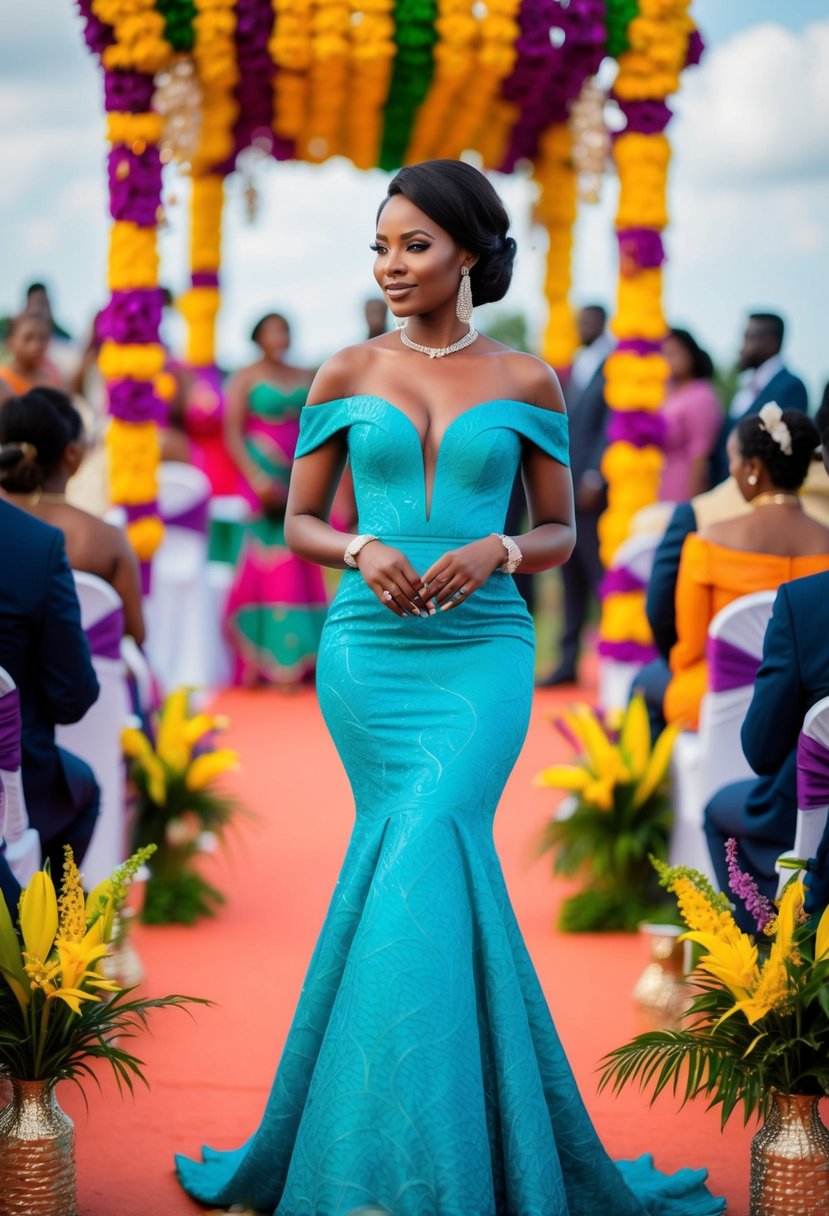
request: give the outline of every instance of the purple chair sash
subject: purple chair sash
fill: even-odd
[[[646,583],[627,566],[614,567],[607,570],[602,580],[599,591],[599,597],[603,599],[612,594],[620,594],[643,591],[646,587]]]
[[[209,499],[205,498],[180,512],[162,516],[164,524],[171,527],[178,527],[201,534],[206,536],[208,524],[208,505]]]
[[[708,687],[713,692],[721,692],[743,687],[753,684],[760,667],[760,658],[722,639],[708,638],[706,653],[708,665]]]
[[[120,646],[124,633],[124,618],[123,609],[119,607],[114,609],[108,614],[96,621],[85,631],[92,655],[98,657],[110,659],[120,659]]]
[[[804,810],[812,810],[829,805],[829,751],[820,743],[801,732],[797,747],[797,785],[798,807]]]
[[[0,769],[9,772],[16,772],[21,767],[21,714],[19,689],[15,688],[0,697]]]

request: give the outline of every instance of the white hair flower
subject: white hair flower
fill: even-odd
[[[768,402],[759,411],[760,425],[787,456],[792,454],[792,444],[791,433],[787,425],[782,418],[783,412],[780,406],[775,402]]]

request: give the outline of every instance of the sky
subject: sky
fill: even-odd
[[[685,74],[669,132],[674,151],[670,179],[666,313],[670,323],[689,327],[722,366],[733,363],[747,311],[773,309],[787,321],[786,362],[806,380],[814,409],[829,375],[826,287],[829,277],[829,10],[826,0],[696,0],[691,10],[708,45],[703,63]],[[101,80],[96,63],[86,51],[72,0],[30,0],[5,7],[0,56],[0,314],[19,310],[27,282],[44,278],[51,286],[57,317],[72,333],[83,334],[106,295],[107,216]],[[255,223],[248,222],[238,174],[228,180],[218,352],[222,366],[235,367],[254,356],[248,333],[265,311],[283,311],[294,321],[294,361],[314,366],[334,350],[363,336],[362,304],[376,290],[371,273],[373,218],[388,179],[378,171],[363,174],[339,160],[319,167],[263,162],[255,177],[261,205]],[[574,268],[574,301],[613,303],[617,259],[612,223],[617,193],[615,178],[606,177],[601,202],[580,212]],[[494,177],[512,216],[519,252],[513,288],[498,310],[526,312],[534,335],[543,323],[543,235],[530,226],[533,185],[526,179]],[[187,183],[168,169],[165,184],[169,225],[161,239],[163,279],[176,293],[187,286]]]

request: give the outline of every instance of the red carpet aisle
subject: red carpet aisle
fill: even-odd
[[[216,1008],[157,1012],[152,1033],[137,1045],[153,1089],[121,1100],[110,1077],[103,1077],[103,1093],[90,1089],[88,1114],[75,1087],[63,1085],[59,1098],[76,1122],[80,1216],[154,1216],[201,1211],[178,1190],[172,1171],[172,1152],[197,1153],[200,1144],[235,1148],[256,1126],[351,827],[349,789],[311,693],[233,692],[222,695],[218,707],[234,721],[230,740],[245,760],[237,790],[260,821],[240,825],[227,853],[207,860],[207,873],[229,896],[221,915],[194,928],[141,928],[134,937],[153,993],[183,992],[212,998]],[[533,789],[532,777],[542,766],[564,759],[565,748],[546,719],[549,712],[572,697],[555,691],[538,693],[530,735],[496,819],[496,837],[516,911],[589,1108],[607,1147],[617,1157],[653,1151],[661,1168],[707,1163],[714,1192],[728,1196],[730,1216],[747,1216],[748,1132],[736,1121],[721,1136],[717,1117],[700,1103],[677,1114],[669,1097],[652,1110],[634,1090],[617,1099],[595,1093],[594,1068],[600,1056],[635,1032],[629,993],[646,960],[635,937],[565,937],[552,931],[556,902],[565,888],[550,879],[547,860],[531,861],[532,844],[551,806],[551,794]]]

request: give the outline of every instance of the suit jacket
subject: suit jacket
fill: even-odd
[[[574,487],[577,488],[585,472],[589,470],[599,470],[603,453],[607,445],[607,432],[608,410],[604,394],[605,384],[603,363],[580,392],[569,391],[566,395],[566,400],[569,423],[570,467]]]
[[[747,812],[773,829],[786,815],[792,823],[797,800],[796,781],[796,747],[805,714],[812,705],[829,694],[829,571],[783,584],[778,591],[765,639],[762,664],[756,682],[752,701],[742,729],[743,750],[751,766],[760,776],[746,804]]]
[[[89,767],[55,745],[55,725],[79,721],[97,698],[99,689],[86,637],[81,626],[79,606],[61,532],[0,499],[0,665],[8,671],[20,690],[22,721],[22,776],[30,823],[48,839],[58,834],[79,809],[79,798],[89,796]]]
[[[712,455],[710,485],[716,485],[728,476],[728,459],[726,451],[727,440],[732,430],[737,426],[741,419],[758,413],[764,404],[776,402],[782,410],[795,409],[808,412],[808,397],[806,387],[802,381],[785,368],[781,368],[763,389],[745,412],[739,419],[726,414],[720,434]]]

